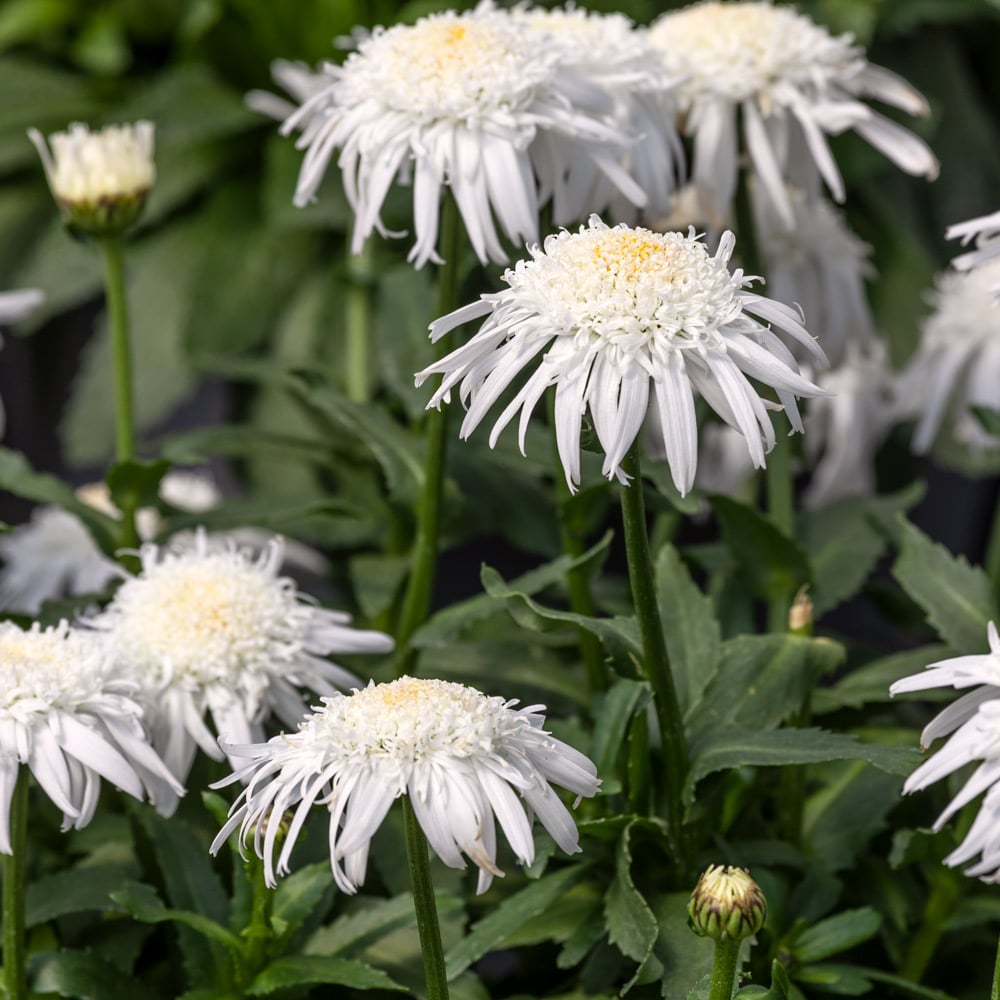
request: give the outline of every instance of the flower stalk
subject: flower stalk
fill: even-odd
[[[10,808],[10,839],[12,854],[3,856],[2,876],[3,882],[2,892],[3,910],[2,936],[5,997],[9,1000],[24,1000],[28,997],[25,961],[25,860],[29,781],[26,768],[20,765]]]
[[[349,253],[347,262],[348,282],[345,299],[346,359],[345,385],[347,397],[354,402],[365,403],[370,401],[372,388],[371,383],[372,308],[374,277],[374,243],[370,239],[358,254]]]
[[[448,408],[439,406],[428,411],[425,426],[426,453],[424,486],[416,510],[417,524],[410,573],[403,599],[396,639],[397,643],[396,674],[401,677],[412,669],[415,653],[410,647],[410,639],[426,618],[431,607],[439,543],[442,498],[447,450]],[[457,299],[461,229],[458,209],[453,197],[449,196],[442,201],[441,242],[444,261],[438,272],[438,289],[435,316],[444,316],[457,306]],[[445,354],[443,344],[439,341],[438,358]]]
[[[652,689],[664,756],[668,824],[684,868],[690,863],[687,838],[682,828],[683,818],[682,792],[689,768],[688,754],[681,713],[669,661],[657,600],[654,571],[648,540],[640,465],[637,446],[633,444],[622,463],[623,470],[631,479],[630,485],[621,489],[621,501],[629,580],[643,644],[644,671]]]
[[[430,862],[427,841],[414,812],[408,796],[403,796],[404,825],[407,855],[419,937],[424,966],[428,1000],[448,1000],[449,995],[440,928],[430,869]]]

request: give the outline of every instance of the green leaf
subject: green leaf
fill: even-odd
[[[915,983],[900,976],[887,973],[881,970],[864,967],[856,967],[857,971],[872,981],[885,984],[892,987],[894,994],[915,998],[915,1000],[954,1000],[952,995],[940,990],[931,988]]]
[[[73,868],[48,875],[33,882],[26,888],[25,923],[30,928],[68,914],[93,910],[121,912],[121,908],[111,900],[110,894],[133,884],[132,877],[134,873],[131,868],[103,866]]]
[[[135,510],[141,507],[155,507],[159,501],[159,489],[161,481],[169,469],[169,463],[163,459],[149,462],[137,461],[118,462],[111,466],[106,477],[112,501],[121,511],[127,508]]]
[[[242,956],[243,944],[237,937],[217,922],[199,913],[165,907],[152,887],[139,883],[133,883],[127,888],[113,893],[111,898],[135,919],[143,923],[175,922],[191,929],[214,943],[220,944],[236,956]]]
[[[784,965],[777,960],[773,960],[771,972],[772,982],[769,990],[755,985],[744,987],[735,994],[734,1000],[786,1000],[789,996],[790,983],[787,971]]]
[[[815,986],[821,992],[844,996],[859,996],[869,994],[872,985],[870,979],[855,967],[846,964],[830,963],[821,963],[797,969],[794,973],[794,977],[797,982]]]
[[[902,550],[893,570],[894,576],[910,597],[925,610],[929,622],[939,634],[956,652],[974,654],[985,650],[987,622],[997,617],[997,608],[989,578],[980,568],[970,566],[964,558],[951,555],[943,546],[932,541],[917,528],[900,517],[902,528]]]
[[[648,903],[636,887],[631,871],[632,859],[630,839],[635,826],[634,822],[626,826],[618,842],[615,858],[615,874],[605,898],[605,922],[609,939],[622,953],[643,967],[652,955],[653,947],[658,935],[658,926],[656,918]]]
[[[994,437],[1000,437],[1000,409],[991,409],[979,406],[975,406],[971,408],[974,415],[979,422],[984,431]]]
[[[491,913],[477,923],[460,943],[445,955],[448,979],[452,980],[489,951],[500,946],[527,921],[544,912],[551,904],[589,872],[589,865],[581,862],[548,874],[506,899]]]
[[[870,906],[841,912],[821,921],[808,928],[790,944],[790,949],[798,962],[804,964],[818,962],[844,951],[873,937],[877,934],[882,922],[882,916]]]
[[[32,956],[32,963],[37,970],[34,986],[34,994],[47,993],[84,1000],[132,1000],[144,991],[142,983],[124,973],[106,960],[91,952],[63,950],[57,953]]]
[[[721,635],[712,600],[696,586],[674,545],[663,545],[657,556],[655,569],[658,604],[672,672],[682,713],[686,713],[697,703],[716,666],[721,650]]]
[[[37,503],[52,504],[70,512],[82,521],[104,551],[110,551],[117,545],[118,525],[116,521],[79,500],[71,489],[60,480],[52,476],[34,471],[21,453],[0,447],[0,488]]]
[[[332,450],[322,441],[301,436],[267,431],[255,426],[231,424],[219,424],[169,435],[161,444],[160,452],[166,460],[178,464],[200,464],[213,455],[240,457],[263,454],[297,458],[304,462],[326,465],[331,460]]]
[[[354,593],[361,611],[366,618],[372,619],[390,608],[406,577],[411,561],[409,555],[396,555],[377,553],[367,553],[350,558],[349,564]]]
[[[606,778],[614,773],[616,762],[624,744],[626,733],[635,714],[644,710],[651,697],[650,689],[647,683],[621,678],[601,697],[600,703],[595,712],[596,724],[594,732],[591,756],[597,766],[597,774]]]
[[[290,936],[300,927],[321,904],[325,897],[331,897],[333,892],[333,882],[328,862],[319,862],[307,866],[282,879],[274,893],[272,913],[272,917],[284,925],[283,936]]]
[[[726,641],[722,646],[721,659],[700,703],[688,717],[687,728],[693,741],[733,725],[749,728],[772,729],[799,711],[819,679],[836,668],[843,661],[844,651],[839,644],[827,639],[810,639],[784,633],[758,636],[744,635]]]
[[[696,936],[688,926],[687,907],[689,892],[674,892],[662,896],[654,901],[654,909],[659,928],[659,935],[655,948],[655,953],[663,968],[660,994],[667,1000],[688,996],[704,976],[711,973],[714,954],[714,943],[710,938]]]
[[[886,522],[892,520],[894,515],[909,509],[918,502],[924,491],[922,484],[916,483],[890,496],[848,498],[814,511],[807,511],[800,515],[797,524],[798,537],[810,559],[814,584],[811,596],[817,618],[855,594],[863,585],[887,547]]]
[[[790,598],[803,584],[812,583],[811,568],[804,552],[797,542],[787,536],[769,519],[751,506],[721,495],[713,495],[708,499],[719,522],[723,537],[737,561],[747,584],[755,595],[763,599]]]
[[[412,896],[407,892],[386,900],[378,899],[366,899],[349,913],[338,917],[331,924],[316,931],[305,947],[306,953],[329,955],[335,954],[358,955],[375,942],[402,929],[415,925],[415,916]],[[435,894],[439,911],[452,911],[457,904],[453,898]]]
[[[458,636],[469,626],[488,617],[501,607],[511,594],[532,596],[549,587],[561,584],[570,569],[588,565],[591,561],[603,556],[611,543],[612,535],[609,531],[601,540],[579,557],[562,556],[553,561],[522,575],[498,588],[502,593],[498,596],[487,593],[453,604],[433,615],[414,635],[411,641],[416,648],[432,648]],[[491,569],[492,579],[501,580]]]
[[[742,766],[776,766],[811,763],[845,759],[862,759],[891,774],[907,775],[921,759],[918,751],[907,748],[859,742],[855,737],[816,728],[790,728],[764,732],[754,729],[731,726],[714,730],[705,735],[692,750],[692,767],[684,791],[685,803],[693,802],[695,784],[710,773]]]
[[[287,987],[317,984],[337,985],[360,990],[374,989],[405,991],[405,987],[398,984],[385,973],[359,961],[316,955],[303,955],[278,959],[258,974],[246,990],[248,996],[265,996]]]

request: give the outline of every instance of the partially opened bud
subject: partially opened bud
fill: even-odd
[[[141,121],[134,124],[106,127],[98,132],[91,132],[88,125],[73,123],[67,131],[50,135],[48,144],[36,129],[29,130],[28,135],[40,154],[51,191],[63,212],[67,224],[73,231],[92,236],[119,235],[132,226],[139,217],[155,178],[155,167],[153,162],[154,126],[151,122]]]
[[[767,910],[765,898],[760,888],[746,869],[725,865],[715,865],[708,868],[700,878],[689,900],[688,911],[690,925],[698,934],[720,940],[740,941],[755,934],[763,925]]]

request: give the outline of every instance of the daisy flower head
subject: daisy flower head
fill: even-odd
[[[353,894],[364,881],[370,842],[394,801],[405,793],[430,844],[446,865],[464,869],[463,854],[479,868],[478,892],[484,892],[502,872],[497,866],[496,820],[521,864],[530,864],[535,855],[531,818],[536,816],[561,849],[571,854],[579,851],[577,830],[569,811],[550,786],[554,782],[579,796],[595,796],[600,784],[594,764],[584,755],[544,731],[543,706],[515,707],[517,703],[456,683],[407,677],[322,699],[323,705],[301,723],[297,732],[280,735],[263,744],[230,749],[231,754],[249,757],[251,762],[220,784],[243,780],[247,784],[212,846],[214,853],[237,828],[243,849],[252,840],[254,852],[263,859],[267,884],[274,886],[277,875],[288,874],[291,851],[314,804],[328,810],[330,855],[335,882],[342,891]],[[278,821],[288,809],[293,812],[281,849],[277,852]]]
[[[70,629],[66,622],[43,630],[37,623],[26,631],[7,621],[0,623],[0,853],[12,853],[9,824],[11,801],[21,764],[27,766],[40,787],[63,814],[63,829],[85,827],[93,817],[99,795],[101,777],[138,799],[148,796],[161,813],[170,814],[184,790],[150,746],[142,724],[142,709],[135,699],[135,685],[116,676],[109,649],[97,636]]]
[[[531,28],[546,35],[550,45],[559,50],[563,66],[583,79],[599,83],[612,98],[614,117],[624,135],[632,137],[616,163],[613,152],[595,145],[589,155],[571,156],[566,183],[556,188],[552,220],[558,225],[575,224],[609,204],[618,221],[633,220],[644,198],[643,215],[652,219],[668,214],[676,180],[683,167],[683,149],[675,125],[678,106],[673,92],[677,81],[668,77],[661,53],[626,15],[583,10],[570,4],[555,8],[517,7],[513,13],[522,16]],[[567,138],[540,132],[538,144],[554,143],[553,155],[568,144]]]
[[[975,247],[955,258],[952,263],[955,268],[961,271],[968,271],[1000,255],[1000,211],[989,215],[976,218],[949,227],[946,232],[946,239],[960,238],[963,246],[975,240]],[[1000,282],[993,287],[994,294],[1000,295]]]
[[[715,226],[722,226],[729,217],[736,187],[740,154],[737,122],[742,117],[743,136],[754,176],[773,203],[787,229],[795,226],[794,213],[782,181],[790,181],[808,192],[816,191],[820,176],[838,202],[844,199],[843,182],[827,143],[827,135],[853,130],[907,173],[935,178],[939,163],[923,140],[863,103],[869,97],[919,116],[928,112],[924,98],[896,74],[868,62],[850,35],[834,36],[791,7],[762,0],[708,1],[662,15],[650,28],[650,38],[663,52],[669,73],[685,77],[678,91],[688,133],[693,136],[693,176]]]
[[[288,725],[295,725],[307,711],[297,688],[304,687],[323,695],[360,682],[355,675],[325,658],[334,653],[388,652],[393,640],[380,633],[352,629],[349,615],[320,607],[298,592],[292,580],[278,575],[283,553],[283,540],[276,538],[258,552],[211,539],[201,530],[184,544],[162,548],[149,543],[140,548],[141,572],[125,580],[106,609],[86,622],[106,635],[124,673],[138,683],[150,703],[152,741],[174,773],[186,778],[197,747],[218,760],[224,757],[204,718],[209,714],[217,733],[238,744],[263,739],[263,721],[272,711]]]
[[[919,347],[900,377],[900,417],[917,419],[911,448],[918,454],[928,452],[946,426],[954,441],[975,457],[987,459],[1000,453],[1000,442],[984,430],[973,412],[976,406],[994,410],[1000,408],[1000,315],[996,305],[995,290],[1000,284],[1000,258],[993,258],[968,271],[949,271],[939,275],[931,299],[935,311],[924,321]]]
[[[147,121],[140,121],[133,124],[108,126],[94,133],[84,124],[74,123],[65,131],[51,135],[47,143],[39,131],[30,128],[28,135],[40,155],[51,191],[70,227],[87,235],[100,236],[124,232],[137,220],[155,180],[154,150],[154,125]]]
[[[336,149],[347,198],[356,215],[351,251],[357,253],[373,230],[389,236],[379,214],[393,180],[412,184],[415,241],[408,258],[417,266],[441,260],[437,252],[440,201],[445,186],[451,190],[472,247],[480,261],[507,262],[497,229],[516,245],[537,237],[538,200],[550,192],[559,205],[566,196],[566,175],[575,156],[589,156],[630,198],[645,200],[616,159],[628,140],[612,121],[613,102],[601,85],[563,67],[561,50],[517,16],[483,3],[467,13],[444,12],[421,18],[414,24],[375,29],[340,66],[329,64],[322,69],[328,84],[310,97],[283,125],[283,133],[300,132],[296,145],[306,150],[294,199],[299,206],[312,200]]]
[[[933,830],[938,831],[959,810],[985,791],[977,817],[959,847],[943,860],[946,865],[954,867],[979,859],[965,870],[965,874],[992,883],[1000,882],[1000,639],[994,622],[988,624],[989,653],[956,657],[929,664],[923,672],[898,680],[889,690],[892,695],[946,687],[968,691],[935,717],[921,733],[921,746],[926,747],[946,735],[948,741],[909,776],[902,790],[907,794],[923,789],[975,761],[980,762],[961,790],[935,822]]]
[[[824,392],[801,375],[789,348],[759,318],[774,323],[804,347],[820,365],[826,358],[793,309],[745,290],[750,280],[728,267],[735,240],[727,231],[714,256],[697,236],[618,226],[610,228],[594,215],[579,231],[553,234],[502,277],[508,287],[436,320],[430,327],[433,340],[471,319],[487,316],[480,330],[463,346],[415,375],[417,386],[434,373],[444,376],[428,407],[448,402],[455,385],[467,410],[460,433],[466,439],[519,375],[533,369],[493,425],[489,445],[520,410],[519,441],[523,453],[527,422],[546,388],[555,386],[555,427],[559,457],[571,489],[579,485],[581,426],[587,409],[604,455],[603,475],[628,482],[620,466],[643,424],[652,396],[674,484],[682,494],[691,489],[698,461],[694,393],[696,389],[726,422],[740,431],[755,467],[762,467],[775,438],[767,406],[783,407],[796,431],[803,429],[795,398]],[[774,388],[780,403],[764,402],[747,376]]]

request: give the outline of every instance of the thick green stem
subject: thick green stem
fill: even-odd
[[[988,538],[984,563],[984,567],[992,582],[995,595],[1000,599],[1000,496],[998,496],[997,504]]]
[[[247,941],[245,962],[251,978],[265,966],[268,956],[269,945],[273,937],[271,918],[273,892],[267,886],[264,879],[263,862],[253,855],[246,863],[246,876],[252,890],[252,904],[250,921],[243,933]]]
[[[766,469],[767,511],[772,521],[787,537],[794,538],[794,500],[791,459],[791,443],[787,434],[788,426],[784,416],[780,415],[775,418],[776,444],[768,456]],[[791,592],[772,596],[769,606],[768,625],[771,632],[788,631],[788,615],[792,596]]]
[[[936,866],[931,875],[931,891],[925,905],[920,925],[910,939],[899,970],[901,976],[915,982],[919,982],[927,968],[943,935],[945,926],[951,916],[961,893],[961,876],[949,869]]]
[[[564,554],[574,559],[580,556],[585,551],[584,538],[585,526],[573,505],[573,496],[563,473],[555,442],[554,409],[554,393],[550,393],[550,414],[555,462],[556,507],[561,545]],[[595,635],[584,628],[578,626],[577,631],[580,654],[586,670],[590,697],[608,688],[608,675],[601,644]],[[595,610],[586,573],[581,567],[574,567],[567,572],[567,585],[571,610],[579,616],[594,617]]]
[[[415,631],[425,620],[431,607],[435,572],[438,554],[441,508],[447,450],[448,406],[443,405],[428,412],[425,427],[426,448],[424,485],[416,510],[417,525],[410,573],[403,599],[396,639],[397,646],[396,675],[407,674],[412,668],[416,653],[409,647],[409,641]],[[449,195],[444,201],[442,209],[441,250],[445,261],[438,273],[438,291],[435,317],[441,317],[457,307],[458,272],[461,229],[457,206]],[[445,354],[444,341],[438,341],[438,357]]]
[[[442,942],[431,874],[427,841],[414,812],[408,796],[403,796],[403,803],[406,846],[417,925],[424,966],[428,1000],[447,1000],[449,995]]]
[[[668,825],[683,868],[690,867],[688,839],[683,828],[682,792],[689,768],[688,754],[681,713],[669,662],[657,600],[654,571],[648,541],[642,483],[637,447],[633,444],[621,467],[631,478],[630,485],[621,489],[621,501],[629,578],[643,646],[645,673],[652,689],[664,756]]]
[[[738,963],[739,942],[724,937],[716,942],[711,983],[710,987],[709,1000],[732,1000]]]
[[[9,814],[12,855],[3,855],[2,877],[3,911],[2,938],[4,978],[6,1000],[24,1000],[28,995],[25,962],[25,861],[29,780],[26,768],[22,764],[19,768]]]
[[[116,462],[131,462],[135,457],[135,430],[133,408],[133,385],[132,362],[124,271],[123,238],[119,235],[102,237],[99,243],[103,263],[106,300],[110,331],[115,392]],[[139,544],[135,526],[135,510],[133,504],[126,504],[122,511],[121,548],[134,548]]]
[[[345,372],[345,387],[348,398],[357,402],[368,402],[371,397],[371,349],[373,332],[372,313],[374,278],[374,241],[368,240],[360,254],[348,254],[348,283],[345,296],[346,361]]]

